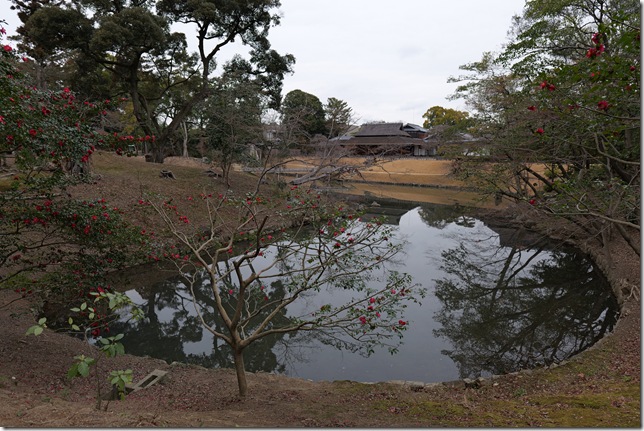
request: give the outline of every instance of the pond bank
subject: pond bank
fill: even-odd
[[[591,240],[564,230],[559,219],[549,220],[531,211],[531,207],[517,206],[500,212],[491,209],[488,214],[503,223],[520,223],[565,241],[572,241],[593,257],[622,299],[622,315],[614,331],[591,348],[559,367],[501,376],[478,388],[459,384],[416,387],[411,385],[363,384],[352,382],[315,382],[264,373],[249,374],[249,396],[243,401],[238,401],[234,371],[214,370],[128,355],[100,362],[102,369],[133,369],[135,382],[155,369],[170,371],[164,383],[136,393],[123,402],[111,402],[107,412],[98,412],[93,408],[94,381],[85,379],[70,381],[64,377],[75,355],[98,353],[79,340],[48,330],[39,338],[24,336],[25,330],[35,321],[30,303],[12,291],[0,291],[0,425],[20,427],[242,427],[340,427],[532,427],[545,426],[568,427],[641,427],[640,394],[641,357],[640,352],[640,299],[630,295],[630,289],[640,287],[640,259],[617,241],[603,251]],[[119,160],[117,167],[129,162],[133,166],[110,183],[108,173],[99,185],[106,196],[135,201],[139,197],[136,189],[125,185],[149,179],[150,187],[161,184],[166,194],[169,186],[184,187],[193,186],[203,175],[200,171],[189,177],[190,172],[177,169],[179,180],[159,184],[157,167]],[[141,178],[132,180],[130,172],[138,171]]]
[[[306,426],[403,427],[407,426],[490,427],[520,426],[640,427],[640,324],[639,299],[632,297],[624,301],[622,315],[615,330],[592,348],[556,368],[535,370],[498,377],[477,388],[456,383],[452,385],[364,384],[349,382],[314,382],[263,373],[249,375],[249,395],[244,402],[237,402],[234,372],[227,370],[209,370],[197,366],[171,365],[159,360],[127,356],[104,362],[105,369],[132,368],[137,381],[155,369],[168,370],[169,374],[166,383],[136,393],[125,401],[111,403],[107,412],[95,412],[92,401],[93,384],[88,380],[66,381],[63,377],[75,354],[92,352],[78,340],[48,331],[40,338],[24,337],[24,328],[34,321],[26,303],[10,312],[6,307],[0,308],[0,420],[3,426],[41,427],[114,426],[175,426],[228,426]],[[607,266],[606,276],[611,280],[631,279],[627,272],[638,266],[639,260],[625,255],[624,259]],[[0,293],[0,304],[6,304],[15,294],[5,291]],[[508,214],[497,215],[501,221],[516,222]],[[639,269],[631,275],[639,277]]]

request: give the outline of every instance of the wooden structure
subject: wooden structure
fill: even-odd
[[[336,140],[336,144],[346,148],[356,155],[388,155],[411,156],[419,156],[434,155],[437,149],[426,143],[423,138],[427,131],[421,127],[413,124],[393,123],[369,123],[362,126],[354,136],[348,137],[341,137]]]

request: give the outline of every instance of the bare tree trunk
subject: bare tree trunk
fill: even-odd
[[[234,361],[235,369],[237,377],[239,393],[240,397],[243,398],[247,395],[247,384],[245,372],[245,368],[243,360],[243,350],[234,349]]]
[[[181,123],[182,128],[183,140],[183,156],[184,158],[188,158],[189,154],[188,153],[188,132],[186,123],[185,121]]]
[[[151,149],[151,157],[150,159],[146,158],[146,161],[150,161],[148,162],[163,164],[164,160],[163,150],[159,145],[155,146]]]

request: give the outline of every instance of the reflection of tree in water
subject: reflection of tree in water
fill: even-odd
[[[143,312],[145,319],[138,322],[132,320],[115,322],[111,326],[113,332],[126,334],[122,341],[128,353],[141,356],[146,355],[163,359],[169,361],[185,361],[185,356],[182,345],[186,342],[195,342],[201,340],[202,336],[201,326],[196,316],[191,316],[189,310],[192,305],[190,298],[186,293],[176,288],[176,279],[171,279],[143,289],[140,293],[145,302],[139,305]],[[173,318],[168,321],[159,319],[157,312],[165,309],[173,310]]]
[[[419,208],[418,212],[421,219],[424,223],[430,227],[441,229],[452,223],[463,227],[470,228],[475,225],[475,219],[465,214],[463,206],[455,205],[450,206],[446,205],[431,205],[427,204]]]
[[[234,366],[232,352],[227,344],[213,337],[212,353],[186,353],[184,343],[202,341],[204,328],[194,310],[190,291],[180,276],[161,282],[139,292],[145,302],[139,305],[146,315],[143,321],[121,321],[112,325],[112,330],[126,335],[122,341],[127,352],[136,355],[146,355],[162,359],[169,362],[176,361],[196,364],[211,368],[230,368]],[[247,370],[253,372],[262,371],[284,373],[285,366],[273,351],[276,344],[282,340],[284,334],[277,334],[259,339],[247,348],[244,357],[244,362]],[[202,305],[201,311],[206,321],[218,331],[224,331],[224,323],[215,312],[216,308],[210,291],[210,281],[205,271],[201,271],[194,275],[194,292],[198,302]],[[281,280],[271,283],[271,288],[267,295],[270,301],[283,298],[286,292]],[[273,320],[274,324],[287,324],[286,310],[282,310]],[[171,318],[159,319],[158,312],[172,312]],[[232,310],[235,306],[232,294],[226,306]],[[255,318],[255,322],[260,322],[267,316],[260,313]],[[251,307],[260,308],[255,305],[250,304]]]
[[[474,377],[485,373],[498,374],[559,362],[589,347],[611,330],[617,319],[617,304],[603,277],[595,271],[589,259],[576,251],[557,251],[546,252],[541,248],[522,251],[518,244],[511,247],[485,246],[474,241],[443,252],[442,268],[449,276],[436,281],[436,295],[443,305],[434,318],[444,326],[433,333],[451,341],[454,349],[442,351],[458,365],[461,377]]]

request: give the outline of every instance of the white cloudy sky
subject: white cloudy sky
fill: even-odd
[[[269,37],[275,50],[283,54],[288,53],[295,55],[294,74],[286,77],[283,94],[298,89],[316,95],[324,104],[330,96],[344,100],[352,107],[359,123],[370,121],[399,121],[423,124],[422,114],[430,107],[436,105],[465,110],[461,101],[449,101],[445,98],[454,91],[456,84],[447,84],[448,77],[459,74],[458,66],[480,59],[483,52],[499,50],[506,41],[512,15],[521,13],[524,2],[519,0],[364,0],[282,0],[281,11],[283,15],[281,25],[272,29]],[[8,33],[17,23],[17,19],[9,10],[10,0],[0,0],[0,7],[8,22]],[[232,55],[233,49],[225,54]]]
[[[284,81],[284,94],[295,88],[316,95],[324,104],[330,96],[346,101],[362,121],[399,121],[423,124],[422,114],[433,105],[464,109],[462,102],[450,102],[445,98],[456,89],[456,84],[447,84],[448,77],[459,74],[458,66],[480,59],[483,52],[499,50],[506,39],[512,16],[522,11],[523,1],[518,0],[362,0],[282,0],[283,19],[281,25],[271,31],[271,40],[276,51],[292,53],[296,58],[294,74]]]

